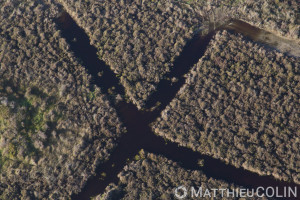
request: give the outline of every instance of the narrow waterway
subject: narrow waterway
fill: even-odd
[[[268,31],[258,28],[247,23],[243,21],[235,19],[232,19],[228,24],[224,26],[225,29],[230,30],[241,33],[245,36],[246,36],[255,41],[266,45],[266,47],[277,50],[288,55],[296,57],[300,57],[300,41],[294,40],[290,40],[276,35]]]
[[[201,154],[184,147],[179,147],[177,143],[167,142],[161,137],[156,136],[152,131],[149,124],[159,117],[161,110],[173,99],[177,92],[184,83],[183,75],[188,72],[191,68],[204,54],[207,47],[215,32],[212,32],[205,36],[196,35],[186,46],[175,62],[174,67],[168,77],[175,77],[179,80],[174,83],[162,80],[158,87],[158,90],[149,98],[148,107],[154,106],[158,100],[162,104],[152,112],[140,111],[134,105],[122,101],[115,105],[118,114],[128,131],[124,136],[119,139],[117,148],[113,152],[110,158],[107,162],[100,164],[96,172],[96,176],[90,178],[85,186],[80,193],[72,196],[72,199],[84,200],[94,196],[103,192],[106,186],[110,183],[118,183],[117,175],[130,160],[142,149],[151,153],[160,154],[172,160],[178,162],[183,168],[195,170],[198,169],[203,171],[209,177],[225,180],[225,181],[249,188],[256,188],[260,186],[278,186],[282,192],[284,186],[296,186],[295,184],[280,181],[268,176],[260,176],[254,173],[228,165],[221,161]],[[96,48],[90,45],[89,38],[85,33],[65,11],[60,16],[57,21],[58,26],[62,32],[63,37],[65,37],[75,55],[82,60],[83,64],[92,76],[92,83],[97,85],[106,94],[109,88],[114,87],[116,88],[115,92],[124,95],[124,89],[120,84],[114,73],[110,69],[104,62],[98,59]],[[197,164],[199,159],[204,159],[204,167],[201,167]],[[104,75],[96,76],[100,71]],[[298,186],[298,193],[300,193],[300,186]],[[105,177],[101,176],[105,173]]]
[[[286,54],[292,56],[300,57],[300,48],[299,44],[295,41],[290,40],[282,38],[271,33],[253,26],[243,21],[235,19],[227,20],[227,23],[219,26],[214,29],[204,36],[197,35],[190,41],[188,43],[184,49],[181,54],[175,61],[171,72],[166,75],[166,79],[160,81],[156,91],[149,97],[146,106],[149,109],[159,104],[159,111],[163,110],[175,96],[178,91],[185,81],[183,75],[187,73],[194,64],[196,64],[203,55],[210,41],[216,33],[218,31],[225,30],[236,33],[239,33],[251,40],[259,43],[267,48],[271,50],[276,50]],[[177,82],[173,83],[174,82],[169,81],[172,77],[177,77]]]
[[[58,25],[61,30],[64,37],[71,47],[73,52],[76,57],[78,57],[87,68],[88,72],[92,75],[92,83],[100,87],[103,93],[107,93],[110,88],[114,87],[116,92],[124,96],[124,88],[119,84],[119,80],[111,70],[109,66],[106,65],[104,61],[100,60],[97,55],[97,50],[94,46],[90,45],[90,41],[88,36],[75,22],[70,16],[67,12],[62,12],[56,21]]]

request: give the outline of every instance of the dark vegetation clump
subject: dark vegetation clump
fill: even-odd
[[[236,35],[223,31],[216,35],[205,54],[186,77],[186,83],[180,90],[176,97],[162,113],[160,118],[154,123],[153,128],[156,133],[189,148],[225,161],[230,164],[264,175],[271,175],[282,180],[300,183],[299,169],[300,125],[299,120],[300,110],[299,97],[300,91],[299,58],[289,57],[275,51],[270,51],[261,46],[246,39],[240,35]]]
[[[209,178],[200,170],[187,170],[181,167],[178,163],[171,161],[164,157],[158,155],[147,153],[140,153],[137,160],[124,167],[123,171],[118,175],[119,179],[119,183],[117,185],[111,184],[107,187],[104,193],[92,199],[97,200],[113,200],[118,199],[127,200],[138,199],[142,200],[147,199],[157,199],[164,200],[177,199],[174,194],[174,189],[180,186],[185,186],[188,191],[187,199],[191,196],[190,187],[194,187],[197,193],[200,186],[203,191],[202,195],[204,195],[205,190],[208,189],[208,190],[222,188],[231,189],[240,187],[233,184],[220,180]],[[240,199],[238,198],[226,197],[226,191],[224,194],[227,199]],[[222,199],[220,193],[215,199]],[[207,195],[205,199],[213,199]],[[252,198],[242,198],[245,199],[257,199],[254,197]]]
[[[111,151],[116,145],[116,140],[124,130],[116,114],[115,110],[111,107],[107,97],[102,94],[99,88],[90,86],[89,82],[90,78],[84,68],[68,49],[68,44],[62,39],[54,21],[60,10],[50,1],[19,1],[0,1],[0,121],[0,199],[60,199],[69,197],[72,193],[77,192],[81,189],[87,180],[94,172],[98,164],[108,159]]]

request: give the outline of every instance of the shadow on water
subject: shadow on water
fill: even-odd
[[[62,32],[62,36],[66,39],[74,53],[74,55],[80,59],[88,71],[88,73],[92,75],[92,80],[91,84],[97,85],[101,88],[103,93],[107,93],[110,88],[114,87],[116,92],[120,94],[124,94],[124,88],[119,84],[119,80],[111,70],[109,66],[106,65],[104,61],[100,60],[97,55],[97,50],[94,46],[90,45],[90,41],[88,35],[84,31],[84,30],[80,28],[70,16],[67,12],[62,12],[57,20],[58,27]],[[98,76],[99,72],[101,75],[100,77]]]
[[[73,195],[72,199],[76,200],[89,199],[89,197],[94,196],[104,191],[106,186],[111,183],[118,183],[117,175],[129,161],[134,159],[134,157],[142,149],[149,152],[162,155],[171,160],[177,162],[184,168],[192,170],[201,170],[205,173],[207,177],[211,177],[216,179],[220,179],[248,188],[267,187],[271,186],[280,188],[281,194],[284,186],[296,186],[296,185],[275,180],[271,177],[258,175],[245,170],[228,165],[220,161],[193,151],[191,149],[183,147],[179,147],[177,143],[167,142],[162,138],[154,134],[148,125],[154,118],[148,113],[141,113],[134,105],[121,102],[116,108],[121,119],[127,128],[128,132],[126,136],[121,138],[118,144],[118,146],[112,154],[109,161],[100,165],[96,173],[97,175],[89,179],[86,185],[79,194]],[[204,160],[204,167],[200,167],[197,162],[200,160]],[[107,175],[104,179],[101,175],[103,172]]]
[[[172,70],[169,74],[166,75],[166,79],[161,80],[157,87],[157,89],[149,98],[145,106],[149,109],[156,106],[159,101],[158,112],[162,111],[171,101],[185,82],[184,74],[188,73],[192,66],[195,65],[204,54],[207,47],[210,41],[214,35],[214,32],[211,32],[203,37],[199,34],[195,35],[193,39],[187,43],[180,55],[175,61],[173,65]],[[174,77],[176,77],[176,82],[168,81]]]
[[[221,30],[225,30],[236,33],[240,33],[244,36],[254,41],[258,42],[266,48],[272,50],[279,50],[292,56],[300,56],[300,49],[297,43],[295,45],[293,41],[281,38],[267,31],[260,29],[249,24],[243,21],[235,19],[231,19],[225,24],[217,27],[204,36],[197,35],[190,41],[187,44],[180,55],[175,61],[171,72],[166,75],[166,79],[162,80],[160,82],[157,87],[157,89],[148,99],[146,103],[146,108],[149,109],[155,107],[161,111],[166,107],[175,96],[185,81],[184,75],[190,70],[193,65],[195,65],[204,54],[207,47],[209,43],[216,33],[216,32]],[[173,83],[167,79],[171,79],[172,77],[176,77],[178,81]]]
[[[122,101],[116,104],[116,110],[119,116],[126,127],[128,132],[118,140],[118,145],[111,155],[108,161],[100,164],[96,171],[96,176],[90,177],[85,186],[79,194],[73,194],[72,199],[84,200],[103,192],[106,186],[110,183],[117,183],[118,179],[117,175],[129,161],[133,159],[141,149],[151,153],[160,154],[178,163],[184,168],[194,170],[200,169],[209,177],[225,180],[225,181],[249,188],[256,188],[260,186],[268,186],[279,187],[281,194],[284,186],[297,186],[294,184],[280,181],[268,176],[260,176],[254,173],[228,165],[221,161],[208,156],[202,155],[187,148],[178,146],[178,144],[170,142],[166,142],[163,138],[155,135],[152,131],[149,125],[152,122],[160,115],[160,111],[173,99],[177,92],[184,83],[184,79],[182,75],[188,72],[191,67],[204,55],[206,48],[214,34],[213,32],[205,36],[201,36],[197,35],[187,44],[182,53],[174,63],[174,67],[168,77],[177,77],[179,81],[172,83],[163,80],[158,87],[159,92],[155,93],[150,97],[149,104],[154,104],[158,101],[162,102],[161,106],[157,109],[151,112],[143,111],[139,111],[133,104]],[[82,29],[80,29],[67,12],[63,12],[57,21],[58,25],[75,55],[82,60],[88,71],[93,77],[93,83],[100,87],[105,94],[109,88],[115,87],[117,92],[123,94],[124,90],[115,75],[103,61],[98,60],[96,48],[90,45],[89,38]],[[201,167],[197,164],[200,159],[204,160],[204,167]],[[99,77],[96,75],[100,71],[104,71],[103,76]],[[101,175],[105,173],[105,178]],[[298,186],[298,194],[300,189]]]

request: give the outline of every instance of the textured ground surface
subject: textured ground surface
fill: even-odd
[[[225,16],[242,20],[247,22],[258,27],[276,34],[277,35],[292,39],[299,39],[300,35],[299,13],[298,12],[299,9],[296,1],[290,0],[224,0],[210,0],[206,1],[199,1],[201,5],[205,6],[205,11],[209,13],[208,15],[211,21],[223,21]]]
[[[62,1],[58,0],[82,28],[87,32],[91,39],[92,44],[98,48],[99,52],[99,57],[107,63],[120,78],[121,82],[126,89],[126,93],[130,100],[140,108],[143,108],[149,96],[155,91],[159,81],[172,69],[172,63],[181,52],[188,40],[191,39],[196,30],[212,28],[221,24],[230,18],[237,18],[259,27],[289,38],[299,39],[299,22],[297,22],[297,4],[293,1],[277,1],[269,0],[265,1],[261,0],[257,1],[248,0],[206,1],[178,1],[174,0],[154,1],[139,1],[135,0],[121,1],[100,1],[90,0],[82,2],[72,0]]]
[[[114,72],[125,88],[127,96],[139,109],[143,108],[150,94],[155,91],[158,84],[172,68],[174,60],[179,56],[186,44],[201,27],[204,34],[222,24],[230,18],[237,18],[276,34],[287,39],[292,39],[295,45],[299,44],[299,21],[296,1],[282,0],[272,0],[178,1],[172,0],[156,1],[134,0],[106,1],[42,0],[38,1],[0,0],[0,199],[53,199],[68,198],[72,194],[80,191],[99,163],[108,159],[113,148],[117,146],[116,141],[125,131],[108,96],[102,93],[99,88],[90,85],[91,78],[79,58],[75,57],[66,41],[57,27],[55,21],[63,7],[85,31],[98,51],[99,58],[105,61]],[[153,130],[159,135],[173,141],[236,166],[264,175],[269,174],[280,179],[300,183],[299,94],[299,58],[291,57],[281,54],[241,36],[221,31],[215,37],[204,56],[186,77],[186,83],[153,126]],[[176,181],[189,184],[202,182],[206,187],[233,186],[222,181],[208,178],[200,171],[191,171],[184,169],[163,157],[148,154],[126,167],[120,175],[120,184],[108,186],[106,195],[121,195],[126,199],[150,197],[169,199]],[[163,194],[164,189],[170,193]]]
[[[250,41],[238,35],[234,35],[224,31],[217,34],[204,55],[187,76],[186,84],[181,88],[176,97],[163,112],[153,127],[156,133],[182,145],[223,160],[235,166],[240,167],[262,174],[271,174],[277,178],[294,181],[299,184],[299,162],[300,158],[299,149],[300,145],[299,134],[299,112],[300,108],[299,99],[299,79],[299,58],[288,57],[274,51],[268,51],[261,46]]]
[[[107,187],[105,193],[97,196],[93,200],[103,200],[122,199],[126,200],[137,199],[160,199],[162,200],[177,199],[174,195],[175,188],[181,186],[185,186],[189,192],[187,197],[191,197],[190,187],[195,187],[197,191],[200,186],[204,191],[213,189],[224,188],[232,189],[234,188],[239,188],[233,184],[211,178],[206,177],[203,172],[194,170],[194,171],[181,168],[177,163],[171,161],[164,157],[153,154],[143,153],[137,156],[137,161],[135,161],[126,166],[122,172],[118,176],[120,180],[118,185],[112,184]],[[227,197],[227,194],[223,193],[226,199],[238,199],[240,198]],[[221,193],[213,199],[221,199]],[[212,199],[207,194],[203,199]]]
[[[77,1],[67,0],[69,1],[60,1],[65,8],[81,27],[83,27],[91,38],[91,42],[99,49],[99,57],[107,63],[120,78],[121,82],[126,87],[126,93],[135,104],[142,107],[150,94],[155,90],[158,83],[163,77],[163,75],[169,71],[176,56],[178,56],[188,39],[191,39],[194,32],[201,20],[200,15],[192,8],[179,1],[136,1],[132,0],[128,1],[96,1],[92,0],[81,4]]]
[[[59,12],[56,6],[34,1],[25,2],[19,1],[11,1],[14,3],[0,2],[0,42],[1,46],[0,57],[1,62],[0,71],[0,181],[0,199],[11,199],[56,198],[69,196],[73,191],[78,191],[94,171],[97,164],[106,160],[115,144],[114,140],[119,137],[124,130],[114,110],[110,106],[106,96],[102,95],[99,88],[91,91],[89,87],[89,78],[84,69],[68,50],[68,44],[61,37],[53,21]]]

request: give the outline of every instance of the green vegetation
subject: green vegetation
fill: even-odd
[[[135,155],[134,160],[136,161],[145,159],[145,153],[143,149],[142,150],[141,149],[137,155]]]
[[[245,1],[228,0],[222,1],[120,1],[114,0],[101,3],[95,0],[75,1],[77,0],[39,1],[0,1],[0,50],[0,199],[70,199],[69,195],[79,192],[99,164],[108,159],[119,138],[125,131],[108,97],[100,93],[97,88],[90,90],[89,77],[81,63],[73,54],[54,22],[61,10],[55,2],[60,2],[65,8],[89,34],[91,41],[99,50],[99,56],[118,74],[131,100],[141,109],[150,94],[155,91],[157,85],[172,68],[172,64],[187,42],[206,19],[211,27],[223,21],[224,17],[239,17],[262,28],[266,28],[288,37],[299,38],[299,26],[296,19],[298,9],[292,1],[275,1],[271,0]],[[270,174],[285,180],[293,178],[296,183],[300,180],[296,161],[299,160],[299,138],[293,134],[299,132],[297,95],[299,67],[295,61],[276,53],[267,54],[265,49],[241,41],[230,43],[225,41],[235,41],[234,37],[223,40],[221,35],[221,42],[210,49],[191,76],[197,84],[185,86],[188,92],[179,95],[169,110],[171,114],[161,121],[170,120],[173,124],[165,124],[164,128],[158,127],[161,136],[169,134],[166,138],[181,142],[194,149],[224,160],[228,163],[264,174]],[[128,195],[124,199],[172,199],[171,192],[164,194],[160,192],[180,184],[204,182],[210,187],[225,186],[222,181],[208,179],[201,171],[190,171],[180,168],[177,164],[158,156],[141,153],[135,157],[135,162],[121,172],[119,185],[112,189],[116,194],[120,191]],[[264,66],[255,66],[260,62]],[[109,91],[114,95],[114,88]]]
[[[96,96],[96,92],[94,91],[90,91],[87,96],[89,101],[93,101],[94,100]]]
[[[7,106],[1,105],[0,106],[0,132],[4,131],[6,128],[10,126],[9,122],[8,118],[9,120],[10,115],[9,108]]]
[[[69,199],[70,194],[80,190],[88,179],[94,172],[97,164],[107,160],[111,151],[115,146],[116,139],[124,132],[124,128],[117,116],[115,110],[111,108],[106,96],[100,93],[99,87],[90,91],[89,77],[79,60],[71,53],[69,45],[62,39],[61,34],[56,25],[55,20],[61,10],[53,1],[25,1],[18,0],[9,2],[0,1],[1,14],[0,19],[0,47],[0,172],[1,181],[0,199]],[[5,54],[1,51],[5,48]]]
[[[6,105],[0,105],[0,131],[1,133],[0,138],[3,140],[8,140],[8,145],[0,148],[2,152],[1,157],[6,158],[12,161],[18,161],[28,163],[29,160],[25,161],[26,157],[30,158],[38,156],[41,150],[38,146],[33,143],[36,139],[35,139],[41,132],[52,131],[48,128],[48,124],[57,122],[62,116],[55,114],[56,97],[48,95],[34,86],[26,88],[9,87],[12,85],[11,81],[2,80],[2,89],[0,89],[0,96],[5,97],[2,98]],[[46,116],[51,112],[55,113],[51,120],[46,119]],[[40,141],[40,147],[44,147],[48,145],[46,139],[44,142]],[[3,162],[2,166],[4,166]]]
[[[0,172],[6,160],[6,158],[2,156],[2,150],[0,150]]]
[[[245,2],[245,0],[226,0],[222,1],[222,4],[229,6],[238,6],[240,4]]]

